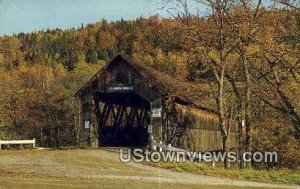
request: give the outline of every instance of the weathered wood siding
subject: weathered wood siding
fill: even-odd
[[[178,104],[177,103],[176,108],[179,111],[190,120],[185,133],[182,134],[182,136],[178,136],[178,139],[174,143],[178,146],[192,150],[200,150],[204,151],[213,150],[222,150],[222,140],[221,134],[218,123],[218,118],[215,114],[204,111],[198,109],[192,108]],[[237,124],[235,121],[231,121],[230,132],[229,136],[228,141],[229,148],[236,148],[236,132]]]

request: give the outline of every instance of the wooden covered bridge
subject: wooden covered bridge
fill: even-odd
[[[178,147],[194,150],[200,149],[205,150],[217,150],[222,148],[221,135],[219,130],[217,114],[212,110],[204,106],[200,101],[206,101],[207,96],[196,96],[197,91],[195,86],[185,82],[181,82],[169,76],[167,76],[143,64],[135,62],[126,56],[117,55],[112,61],[108,63],[98,72],[76,93],[80,106],[80,114],[82,130],[81,135],[81,139],[85,144],[93,147],[104,146],[136,146],[143,147],[147,145],[149,140],[149,135],[153,136],[156,141],[161,141],[165,144],[171,144]],[[235,147],[235,137],[232,133],[229,138],[229,147]]]

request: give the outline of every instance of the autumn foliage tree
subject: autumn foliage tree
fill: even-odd
[[[216,107],[219,113],[220,128],[223,140],[223,148],[226,152],[227,129],[226,124],[222,124],[222,120],[234,118],[238,122],[239,144],[239,151],[251,151],[255,147],[252,143],[253,137],[260,137],[252,133],[259,127],[251,128],[264,120],[263,116],[270,116],[270,114],[264,114],[267,105],[274,114],[280,112],[288,119],[286,124],[292,124],[294,136],[298,138],[298,131],[299,103],[294,99],[299,99],[299,60],[298,56],[299,46],[299,15],[296,1],[279,1],[290,9],[279,9],[275,3],[272,8],[265,8],[262,1],[255,2],[246,0],[237,1],[205,0],[194,1],[194,4],[208,8],[208,17],[191,12],[188,5],[189,1],[183,0],[167,0],[163,3],[174,3],[176,15],[183,24],[180,30],[184,35],[184,48],[192,57],[190,67],[192,79],[201,82],[210,82],[213,86],[211,92],[216,94]],[[233,102],[234,112],[229,106]],[[291,130],[288,125],[284,130]],[[234,94],[234,99],[230,98],[231,94]]]

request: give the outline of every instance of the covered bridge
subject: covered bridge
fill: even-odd
[[[222,148],[221,134],[219,130],[217,114],[211,109],[205,106],[203,102],[208,102],[208,96],[198,93],[199,86],[185,82],[181,82],[143,64],[135,62],[126,56],[117,55],[112,61],[108,63],[87,82],[76,94],[78,100],[80,104],[81,141],[84,143],[93,147],[104,146],[132,146],[144,147],[148,144],[150,135],[152,135],[156,141],[161,141],[165,144],[171,144],[176,147],[187,148],[193,150],[218,150]],[[235,136],[232,131],[229,137],[229,147],[235,147]]]

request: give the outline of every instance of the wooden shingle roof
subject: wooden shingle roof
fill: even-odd
[[[215,114],[216,110],[212,107],[216,107],[215,102],[213,98],[207,89],[208,85],[194,82],[181,81],[173,77],[159,71],[148,65],[136,62],[132,60],[129,56],[123,55],[117,55],[113,60],[109,62],[102,68],[83,86],[77,91],[76,95],[80,96],[81,92],[85,90],[93,80],[97,79],[98,75],[102,73],[110,64],[116,61],[125,61],[135,69],[149,81],[155,85],[160,86],[158,87],[164,91],[162,92],[175,96],[178,101],[184,104],[191,105],[199,109],[210,112]]]

